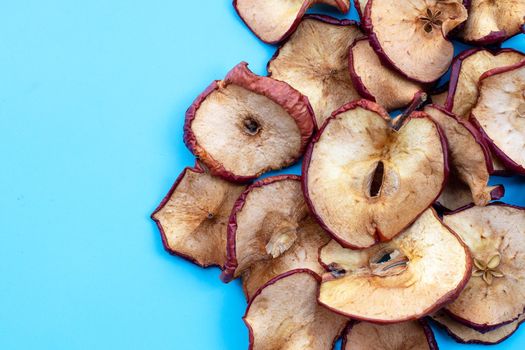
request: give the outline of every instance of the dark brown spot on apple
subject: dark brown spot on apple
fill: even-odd
[[[371,182],[369,192],[369,196],[373,198],[379,196],[381,191],[382,186],[384,177],[384,165],[382,161],[378,161],[376,168],[374,171]]]
[[[214,213],[208,212],[207,217],[207,219],[211,220],[212,219],[216,216],[213,214]]]

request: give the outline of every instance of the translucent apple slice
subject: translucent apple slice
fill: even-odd
[[[294,163],[302,155],[314,129],[314,116],[307,98],[284,82],[255,75],[247,67],[245,62],[239,64],[229,72],[224,80],[213,82],[193,103],[186,113],[184,132],[184,140],[189,150],[208,167],[212,174],[236,182],[246,182],[256,178],[266,171],[281,169]]]
[[[370,45],[368,39],[362,39],[355,41],[350,50],[349,59],[350,74],[354,85],[359,93],[362,97],[376,102],[389,111],[398,109],[410,104],[416,94],[421,93],[423,89],[421,85],[407,79],[397,72],[390,69],[382,65],[377,55]]]
[[[227,261],[221,278],[226,282],[242,275],[245,292],[249,299],[260,286],[279,274],[298,268],[307,268],[319,273],[324,270],[318,261],[318,251],[329,239],[328,235],[314,222],[310,216],[302,195],[300,177],[293,175],[284,175],[267,178],[259,181],[248,188],[239,198],[235,204],[231,214],[228,226],[227,251]]]
[[[463,52],[455,57],[452,67],[448,95],[444,105],[446,109],[457,115],[460,119],[465,120],[470,117],[470,113],[476,102],[479,95],[478,82],[483,73],[492,69],[516,64],[525,58],[523,53],[510,49],[504,49],[494,52],[484,49],[472,49]]]
[[[319,287],[319,278],[313,271],[302,269],[297,269],[278,276],[267,283],[258,290],[248,306],[244,319],[250,334],[249,350],[273,350],[277,349],[298,350],[321,350],[332,349],[335,342],[342,332],[348,322],[346,318],[331,312],[317,304],[316,298]]]
[[[319,302],[330,309],[354,319],[378,323],[393,323],[418,319],[437,310],[446,303],[454,299],[459,294],[470,277],[472,264],[468,250],[456,235],[442,224],[433,209],[427,209],[409,228],[389,242],[376,245],[364,250],[354,250],[343,248],[334,240],[320,250],[320,261],[332,271],[324,275],[320,290]]]
[[[316,16],[310,15],[303,19],[295,32],[276,52],[274,56],[268,63],[268,72],[271,77],[288,83],[308,97],[316,116],[317,125],[321,126],[325,119],[329,117],[333,111],[348,102],[358,99],[359,95],[353,85],[350,77],[348,65],[348,51],[350,46],[356,38],[363,37],[362,33],[355,22],[347,20],[340,20],[326,16]]]
[[[344,106],[331,117],[312,141],[303,161],[303,190],[311,211],[325,230],[343,246],[351,248],[367,248],[379,242],[390,240],[409,225],[436,200],[443,187],[448,173],[447,150],[443,135],[437,125],[424,113],[415,111],[405,123],[392,122],[385,110],[371,101],[360,100]],[[403,215],[398,211],[403,207]],[[402,125],[400,131],[394,130]]]
[[[368,0],[364,16],[363,27],[368,34],[371,45],[382,61],[412,80],[427,83],[433,82],[440,78],[448,69],[453,57],[453,45],[447,38],[448,33],[467,19],[467,12],[464,6],[457,0],[430,1],[426,0],[400,1]]]
[[[431,316],[432,320],[442,328],[455,340],[460,343],[469,344],[478,344],[491,345],[498,344],[510,337],[517,330],[519,326],[525,319],[525,315],[520,316],[518,320],[488,332],[484,333],[479,332],[455,320],[442,311],[440,311]]]
[[[521,28],[525,22],[525,2],[522,0],[499,0],[495,1],[479,0],[468,0],[468,18],[458,35],[462,40],[475,45],[485,45],[499,43],[521,32]]]
[[[392,350],[437,350],[438,346],[435,340],[433,332],[425,320],[419,320],[417,321],[411,321],[387,325],[381,325],[365,322],[354,322],[348,328],[343,340],[342,350],[369,350],[373,349]]]
[[[471,122],[478,128],[485,140],[499,160],[501,160],[506,168],[519,174],[525,174],[525,59],[519,63],[508,67],[496,68],[484,73],[480,79],[479,86],[480,94],[475,107],[473,108]]]
[[[488,183],[490,174],[492,171],[492,162],[489,151],[484,144],[481,137],[477,131],[468,123],[461,122],[456,116],[446,111],[441,107],[434,105],[430,105],[425,107],[424,111],[436,121],[443,130],[448,142],[451,167],[451,173],[457,176],[458,180],[464,183],[470,188],[471,198],[466,204],[474,203],[479,206],[483,206],[487,204],[498,194],[502,192],[502,186],[489,186]],[[443,205],[449,209],[456,209],[459,207],[449,208],[448,203]],[[442,193],[442,199],[447,199]],[[449,192],[455,189],[449,188]]]
[[[517,320],[523,313],[525,306],[525,208],[515,207],[502,204],[491,204],[485,207],[471,207],[449,214],[444,214],[444,223],[457,233],[470,250],[475,266],[468,284],[456,300],[446,306],[445,310],[455,319],[468,326],[482,332],[492,330]]]
[[[152,219],[156,222],[161,234],[164,247],[169,253],[183,257],[203,267],[214,266],[223,267],[226,257],[226,241],[227,233],[226,228],[231,210],[236,200],[246,187],[231,183],[212,175],[204,168],[198,164],[193,168],[186,168],[179,176],[166,196],[152,215]]]
[[[348,13],[350,5],[350,0],[289,0],[285,1],[279,0],[267,0],[263,1],[255,0],[234,0],[233,5],[239,16],[248,27],[258,38],[267,43],[278,43],[293,33],[307,10],[315,4],[320,3],[335,7],[343,13]]]

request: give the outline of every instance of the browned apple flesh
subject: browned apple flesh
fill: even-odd
[[[459,343],[474,344],[481,344],[488,345],[497,344],[503,341],[512,335],[517,330],[519,326],[525,319],[525,315],[520,316],[518,320],[488,332],[484,333],[479,332],[455,320],[442,311],[439,311],[430,317],[454,339]]]
[[[416,81],[427,83],[433,82],[440,78],[448,69],[453,57],[453,45],[447,38],[448,33],[467,19],[467,12],[464,6],[457,0],[445,0],[441,1],[429,0],[397,1],[369,0],[366,6],[363,25],[369,35],[371,45],[383,61],[407,77]]]
[[[320,3],[335,7],[344,13],[348,12],[350,4],[350,0],[267,0],[263,1],[255,0],[233,0],[233,6],[243,21],[258,38],[267,43],[277,43],[289,36],[295,29],[301,20],[306,11],[315,4]]]
[[[473,202],[477,205],[483,206],[489,203],[492,199],[492,194],[499,186],[488,186],[489,177],[492,170],[492,163],[489,152],[478,133],[470,124],[462,122],[454,115],[435,105],[429,105],[423,110],[437,122],[444,132],[448,142],[449,153],[451,166],[451,173],[457,176],[458,180],[466,184],[470,188],[471,198],[466,204]]]
[[[322,350],[331,349],[347,323],[347,319],[332,312],[318,305],[316,299],[319,287],[318,275],[309,270],[300,269],[288,272],[275,278],[258,290],[248,306],[244,319],[250,334],[250,350],[273,350],[277,349],[296,350]]]
[[[504,49],[494,53],[485,49],[472,49],[462,53],[455,58],[453,63],[447,101],[444,105],[447,110],[451,111],[464,121],[469,118],[471,110],[475,105],[479,95],[478,82],[482,74],[492,69],[512,65],[517,63],[525,58],[523,53],[510,49]]]
[[[472,111],[472,122],[479,127],[480,131],[496,156],[503,162],[506,168],[520,174],[525,174],[525,60],[515,65],[491,70],[483,74],[480,80],[480,94],[476,105]]]
[[[523,313],[525,306],[525,209],[501,204],[491,204],[485,207],[473,207],[450,214],[444,215],[444,223],[457,233],[468,247],[472,255],[474,264],[472,275],[464,290],[455,301],[446,306],[446,310],[456,319],[469,326],[483,332],[494,329],[514,321]]]
[[[470,0],[469,14],[468,19],[459,34],[460,38],[473,44],[485,45],[497,43],[517,34],[521,31],[521,27],[525,22],[525,2],[522,0],[499,0],[495,1],[489,0]]]
[[[411,321],[387,325],[380,325],[367,322],[356,322],[349,327],[344,338],[343,343],[342,350],[406,350],[437,350],[438,348],[432,331],[425,320]]]
[[[355,42],[350,51],[350,74],[355,87],[362,97],[376,102],[389,111],[401,108],[409,104],[417,93],[423,90],[421,85],[407,79],[397,72],[390,69],[382,65],[377,55],[370,45],[368,39],[362,39]]]
[[[308,16],[303,19],[295,32],[278,50],[268,65],[268,72],[271,77],[286,82],[307,96],[315,112],[317,125],[321,126],[325,119],[329,117],[333,111],[348,102],[358,99],[359,95],[352,84],[348,66],[348,56],[349,48],[355,39],[363,36],[356,23],[352,21],[337,19],[325,16]]]
[[[248,188],[238,199],[232,211],[228,227],[227,254],[226,266],[221,277],[226,282],[242,275],[246,294],[249,299],[260,286],[277,275],[296,268],[308,268],[320,273],[324,270],[318,261],[318,251],[329,239],[328,235],[314,222],[310,216],[302,194],[300,178],[294,175],[283,175],[268,178],[258,181]]]
[[[172,254],[179,255],[203,267],[212,266],[223,266],[226,258],[226,240],[228,219],[234,203],[245,187],[228,182],[217,177],[212,176],[201,165],[194,168],[186,168],[180,175],[167,195],[152,215],[160,231],[165,249]]]
[[[373,102],[361,100],[344,106],[333,115],[313,140],[303,162],[303,190],[311,210],[323,227],[342,245],[352,248],[367,248],[379,242],[390,240],[410,224],[435,201],[442,189],[448,172],[445,156],[447,151],[438,126],[424,113],[415,111],[398,132],[393,129],[391,120],[385,110]]]
[[[334,311],[355,319],[379,323],[393,323],[417,319],[435,311],[458,295],[467,281],[471,273],[471,260],[467,249],[455,234],[442,224],[433,209],[427,209],[409,228],[389,242],[376,245],[364,250],[345,249],[333,241],[321,249],[320,260],[331,271],[324,275],[320,290],[319,302]]]
[[[224,80],[212,83],[194,102],[186,113],[184,140],[187,146],[210,170],[212,174],[235,182],[245,182],[256,178],[264,172],[279,169],[292,164],[301,156],[313,132],[314,126],[313,112],[307,98],[284,82],[256,75],[247,68],[247,64],[242,62],[230,71]]]

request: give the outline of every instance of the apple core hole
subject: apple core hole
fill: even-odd
[[[380,194],[383,182],[384,176],[384,165],[382,161],[379,161],[373,174],[370,186],[369,192],[369,196],[372,197],[378,197]]]
[[[253,136],[259,133],[261,128],[260,124],[255,119],[251,117],[246,117],[243,121],[244,132],[248,134],[249,135]]]
[[[407,256],[397,249],[386,249],[388,250],[383,250],[372,256],[369,262],[370,269],[372,274],[376,276],[383,277],[398,275],[405,271],[408,268],[409,260]]]

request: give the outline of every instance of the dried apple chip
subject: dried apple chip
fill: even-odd
[[[354,319],[378,323],[395,323],[403,321],[414,320],[436,311],[444,304],[451,301],[459,294],[470,277],[472,264],[467,248],[455,234],[442,224],[433,209],[428,209],[407,229],[388,243],[379,244],[364,250],[354,250],[343,248],[333,240],[320,251],[320,261],[331,270],[324,275],[320,290],[319,302],[330,309]]]
[[[503,204],[491,204],[485,207],[472,207],[444,215],[444,223],[457,233],[468,247],[473,257],[474,267],[471,277],[465,288],[456,300],[446,306],[445,310],[455,319],[479,331],[484,332],[495,329],[518,319],[523,313],[525,306],[525,209]]]
[[[271,78],[258,76],[252,73],[244,62],[239,64],[229,72],[224,80],[213,82],[193,103],[186,113],[184,132],[184,140],[189,150],[208,167],[213,175],[220,176],[230,181],[245,182],[256,178],[264,172],[279,169],[293,164],[302,154],[314,130],[314,116],[307,98],[286,83]]]
[[[193,168],[186,168],[179,176],[166,196],[152,215],[152,219],[156,222],[161,234],[164,247],[169,253],[181,256],[203,267],[212,266],[223,266],[226,259],[226,239],[227,235],[226,226],[233,206],[236,200],[245,188],[245,186],[234,184],[213,176],[204,168],[198,164]]]
[[[354,85],[359,93],[362,97],[376,102],[389,111],[398,109],[407,105],[413,100],[415,95],[422,92],[423,89],[421,85],[407,79],[397,72],[385,67],[380,61],[377,55],[370,45],[368,39],[361,39],[354,42],[350,50],[349,59],[350,74]]]
[[[363,24],[364,29],[369,35],[370,43],[383,63],[395,69],[405,76],[413,80],[424,83],[430,83],[439,79],[448,69],[453,57],[454,50],[453,45],[447,38],[449,32],[467,19],[467,12],[464,6],[457,0],[421,0],[405,1],[369,0],[366,6]]]
[[[304,269],[297,269],[278,276],[267,283],[258,290],[248,306],[244,319],[250,334],[250,350],[273,350],[277,349],[298,350],[322,350],[331,349],[348,322],[346,318],[331,312],[317,304],[316,298],[319,287],[319,278],[314,272]]]
[[[439,127],[424,112],[414,112],[406,122],[394,124],[384,109],[371,101],[359,100],[344,106],[333,115],[314,138],[308,149],[303,162],[303,190],[310,209],[323,228],[342,245],[351,248],[367,248],[381,241],[388,241],[408,226],[435,201],[443,187],[448,173],[447,148]],[[402,124],[400,131],[394,130]],[[402,206],[402,216],[399,210]]]
[[[274,56],[268,63],[268,72],[271,77],[288,83],[308,97],[315,113],[317,125],[321,126],[325,119],[329,117],[333,111],[348,102],[359,99],[359,95],[353,86],[348,67],[348,50],[356,38],[361,38],[363,35],[355,22],[347,20],[340,20],[326,16],[310,15],[303,19],[295,32],[276,52]]]
[[[480,131],[486,142],[499,160],[501,160],[506,168],[520,174],[525,174],[525,59],[519,63],[508,67],[496,68],[484,73],[480,79],[479,86],[480,94],[476,105],[473,109],[471,121]]]
[[[285,1],[279,0],[267,0],[263,1],[253,0],[234,0],[233,5],[239,16],[248,27],[258,38],[267,43],[276,43],[281,41],[293,33],[295,29],[308,9],[314,5],[320,3],[335,7],[343,13],[348,13],[350,5],[350,0],[289,0]]]

